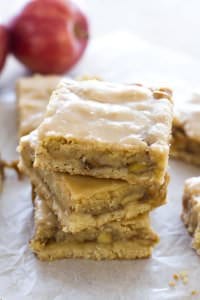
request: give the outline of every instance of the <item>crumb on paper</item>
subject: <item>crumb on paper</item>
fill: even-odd
[[[188,282],[188,275],[187,271],[181,271],[179,274],[183,284],[186,285]]]
[[[179,274],[176,273],[173,275],[173,279],[177,281],[180,279],[180,278]]]
[[[181,278],[186,277],[188,277],[188,272],[186,271],[183,271],[179,272],[179,274]]]
[[[170,287],[175,287],[176,285],[177,284],[173,281],[170,281],[169,284]]]
[[[182,282],[184,285],[188,284],[188,278],[184,278],[182,281]]]
[[[188,278],[188,272],[186,271],[179,271],[181,272],[174,273],[172,277],[173,279],[169,282],[169,286],[174,287],[175,287],[178,281],[181,280],[182,284],[184,284],[184,285],[188,284],[189,279]]]
[[[184,285],[188,284],[189,280],[188,272],[184,270],[185,271],[181,271],[173,274],[173,279],[169,282],[169,286],[171,287],[175,287],[180,279],[183,285],[184,283]],[[192,290],[190,293],[191,296],[194,296],[199,295],[200,292],[197,290]]]
[[[196,290],[193,290],[191,293],[192,296],[198,295],[200,293]]]

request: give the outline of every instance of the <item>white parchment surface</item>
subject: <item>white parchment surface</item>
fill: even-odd
[[[200,276],[200,259],[190,247],[191,239],[188,235],[180,219],[182,190],[184,180],[188,177],[200,175],[200,169],[188,165],[180,162],[170,161],[170,167],[171,181],[169,189],[169,199],[168,204],[156,210],[152,215],[152,224],[161,237],[161,241],[154,251],[152,258],[144,260],[132,261],[108,261],[98,262],[83,260],[66,260],[49,263],[38,261],[28,248],[28,242],[33,232],[33,225],[32,208],[28,180],[18,181],[14,172],[8,171],[3,193],[0,197],[0,298],[5,300],[12,299],[60,300],[71,299],[107,299],[111,300],[126,299],[136,300],[185,299],[198,299],[200,296],[191,296],[192,290],[200,290],[199,280]],[[98,75],[106,79],[127,82],[145,82],[178,83],[181,88],[186,85],[197,86],[200,82],[199,78],[200,62],[179,54],[175,54],[147,43],[127,33],[115,33],[91,42],[86,55],[70,75],[75,76],[83,74]],[[0,151],[5,159],[9,160],[17,157],[16,151],[17,139],[17,128],[15,98],[13,90],[15,79],[24,73],[24,69],[18,66],[12,58],[9,62],[9,66],[0,79]],[[169,287],[168,283],[172,280],[173,274],[184,270],[188,271],[189,281],[187,285],[177,283],[176,287]]]

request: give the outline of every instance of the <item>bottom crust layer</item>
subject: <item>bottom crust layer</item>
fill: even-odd
[[[101,244],[93,242],[78,243],[76,242],[62,242],[58,243],[54,242],[46,245],[43,245],[33,239],[30,243],[30,247],[40,260],[46,261],[50,261],[58,259],[71,258],[81,258],[97,260],[102,260],[107,259],[111,260],[116,259],[129,259],[146,258],[151,256],[152,250],[152,246],[147,246],[140,244],[140,241],[117,241],[110,244]]]

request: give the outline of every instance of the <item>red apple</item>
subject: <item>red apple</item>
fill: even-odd
[[[0,72],[3,68],[5,63],[6,57],[8,53],[9,47],[9,41],[8,32],[5,26],[1,25],[0,26]]]
[[[86,17],[77,6],[70,1],[66,0],[33,0],[26,5],[20,14],[13,19],[9,25],[11,37],[11,51],[16,57],[18,59],[32,71],[46,74],[55,73],[59,74],[69,70],[81,57],[88,43],[88,23]]]

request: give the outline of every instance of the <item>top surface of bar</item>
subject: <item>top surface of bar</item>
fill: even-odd
[[[149,89],[141,86],[135,85],[116,84],[102,81],[92,80],[78,82],[64,79],[59,85],[52,95],[45,118],[39,127],[39,140],[49,136],[54,137],[61,136],[65,138],[73,138],[86,141],[91,141],[109,144],[117,144],[120,146],[151,146],[152,144],[168,148],[172,114],[172,106],[169,100],[170,97],[168,93]]]

